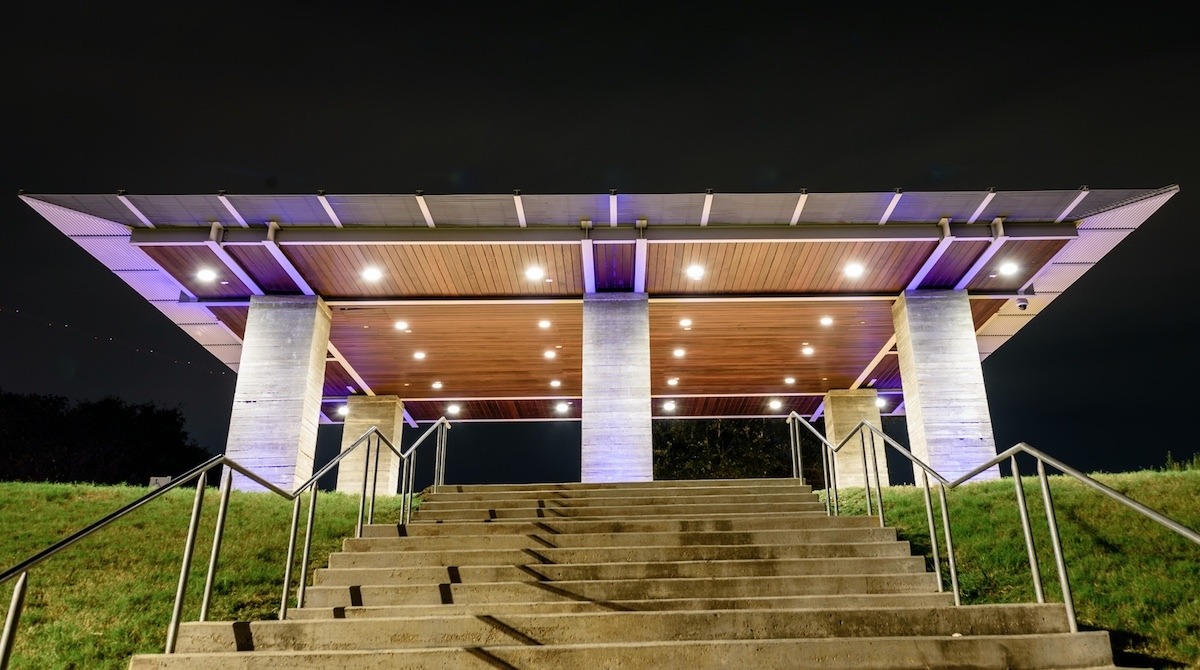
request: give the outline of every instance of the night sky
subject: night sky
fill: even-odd
[[[1153,188],[1178,184],[1182,190],[1130,237],[983,364],[999,447],[1025,441],[1083,469],[1117,471],[1162,465],[1168,449],[1178,458],[1200,450],[1194,434],[1197,321],[1193,256],[1200,247],[1200,134],[1195,93],[1200,74],[1197,40],[1186,23],[1168,16],[1093,10],[1004,14],[1005,9],[914,11],[851,2],[842,10],[756,8],[739,4],[640,4],[444,3],[396,11],[394,2],[359,6],[295,2],[258,5],[89,3],[47,12],[24,5],[7,9],[3,27],[6,126],[0,172],[7,193],[0,258],[0,389],[90,399],[110,396],[183,408],[191,435],[213,452],[223,450],[235,375],[17,197],[18,188],[34,193],[316,193],[509,193],[699,192],[927,190]],[[452,434],[482,450],[504,449],[518,439],[514,431],[490,438],[476,429]],[[547,455],[572,437],[559,425],[541,447]],[[568,467],[578,463],[578,444],[560,450]]]

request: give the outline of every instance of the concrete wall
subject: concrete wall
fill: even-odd
[[[947,478],[952,480],[997,455],[969,300],[965,291],[908,291],[892,306],[910,443],[913,454]],[[981,479],[999,478],[998,468],[993,468],[977,477]]]
[[[252,296],[234,395],[226,455],[278,487],[291,491],[311,477],[332,312],[317,296]],[[243,490],[262,490],[261,486],[235,473],[234,487]]]
[[[586,294],[583,306],[583,361],[581,482],[618,482],[649,481],[653,480],[651,422],[649,326],[648,302],[646,293],[618,294]]]
[[[366,463],[367,455],[367,444],[360,445],[338,464],[337,491],[358,495],[362,491],[363,475],[367,472],[368,488],[374,480],[377,494],[388,495],[398,493],[401,461],[385,444],[376,452],[376,438],[370,438],[370,464]],[[341,451],[345,451],[369,429],[375,426],[397,449],[401,449],[401,439],[403,423],[403,404],[397,396],[350,396],[347,403],[348,412],[344,419]],[[379,453],[378,472],[376,476],[375,453]]]
[[[874,389],[854,389],[850,390],[831,390],[825,395],[824,408],[826,437],[836,446],[863,420],[882,430],[881,415],[876,402],[878,395]],[[864,487],[862,438],[854,437],[836,453],[837,486],[842,487]],[[887,465],[886,448],[882,438],[874,436],[875,464],[871,460],[870,451],[867,452],[867,467],[872,485],[876,484],[875,466],[878,466],[878,481],[885,486],[890,485]],[[871,447],[871,434],[865,434],[867,447]]]

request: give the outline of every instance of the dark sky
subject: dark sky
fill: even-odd
[[[2,30],[6,124],[0,173],[6,193],[0,259],[0,387],[7,391],[51,393],[79,399],[109,396],[182,407],[192,434],[209,449],[222,449],[235,377],[166,318],[17,199],[19,187],[35,193],[273,193],[411,193],[500,193],[666,192],[958,190],[1182,187],[1180,194],[983,364],[999,446],[1023,440],[1090,471],[1160,466],[1168,449],[1178,457],[1200,450],[1189,417],[1196,412],[1192,379],[1198,340],[1193,256],[1199,248],[1200,125],[1197,121],[1198,41],[1186,22],[1160,13],[1047,10],[1009,13],[998,5],[931,11],[845,2],[842,9],[760,9],[751,4],[438,3],[396,11],[402,3],[87,4],[7,7]]]

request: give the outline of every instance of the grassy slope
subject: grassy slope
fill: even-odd
[[[118,522],[110,531],[93,536],[31,571],[28,597],[12,668],[125,668],[132,653],[161,651],[175,588],[193,491],[182,489]],[[1055,478],[1053,486],[1080,623],[1112,630],[1124,665],[1200,668],[1200,547],[1116,505],[1095,491]],[[1032,601],[1033,593],[1010,480],[965,486],[949,494],[964,603]],[[291,504],[267,494],[234,493],[210,618],[216,620],[273,618],[278,607]],[[142,488],[75,485],[0,483],[0,566],[7,567],[144,493]],[[1193,528],[1200,528],[1200,471],[1097,476],[1101,481]],[[315,568],[353,531],[357,499],[337,494],[321,494],[313,552]],[[929,549],[923,504],[919,493],[910,487],[894,487],[887,492],[888,525],[896,526],[918,552]],[[190,584],[185,620],[196,619],[215,514],[215,489],[210,491]],[[1025,491],[1034,515],[1047,599],[1061,600],[1035,479],[1026,480]],[[394,518],[394,506],[384,502],[377,511],[376,520]],[[0,586],[0,608],[7,609],[12,582]],[[861,491],[845,491],[848,509],[861,504]]]

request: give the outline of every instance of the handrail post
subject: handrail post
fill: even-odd
[[[297,590],[296,605],[299,608],[304,606],[308,566],[311,553],[311,548],[314,532],[316,501],[318,488],[314,482],[310,487],[310,496],[305,538],[299,577],[299,585]]]
[[[375,506],[377,495],[378,478],[382,444],[381,435],[376,434],[375,447],[375,456],[371,488],[371,493],[369,509],[367,519],[367,524],[373,524]],[[370,455],[370,443],[368,440],[367,454]]]
[[[866,440],[865,429],[860,427],[859,430],[861,451],[860,453],[862,464],[864,480],[864,487],[865,509],[867,517],[873,514],[871,495],[870,477],[868,468],[866,452]]]
[[[408,476],[410,464],[410,458],[405,456],[402,460],[401,469],[400,493],[401,497],[400,524],[406,523],[408,501],[408,493],[409,487]]]
[[[787,422],[789,433],[789,444],[791,452],[792,470],[792,478],[802,478],[797,461],[797,426],[795,421],[789,415]]]
[[[961,598],[951,529],[945,485],[940,483],[938,488],[942,514],[948,560],[948,564],[955,606],[961,605]]]
[[[218,513],[215,525],[209,565],[206,577],[202,600],[199,621],[206,621],[208,614],[223,537],[224,528],[232,485],[233,468],[225,467],[222,475]]]
[[[882,485],[876,449],[876,437],[874,431],[870,431],[870,458],[874,472],[876,488],[877,505],[880,527],[885,527],[885,517],[883,500],[882,495]]]
[[[833,515],[831,488],[830,483],[830,475],[828,462],[829,458],[828,448],[823,442],[819,447],[822,459],[822,474],[824,483],[825,503],[827,515]]]
[[[1044,603],[1045,600],[1030,519],[1017,460],[1015,453],[1010,459],[1010,463],[1015,486],[1018,508],[1021,520],[1031,572],[1036,599],[1038,603]]]
[[[16,631],[23,608],[26,593],[28,572],[22,572],[15,586],[7,613],[2,636],[0,636],[0,670],[7,670],[12,649],[15,643]]]
[[[369,438],[367,445],[364,458],[364,466],[356,524],[355,538],[361,538],[367,495],[367,486],[370,470],[370,459]]]
[[[838,476],[836,460],[836,454],[831,448],[827,448],[829,452],[828,457],[830,467],[833,492],[833,507],[835,516],[840,516],[840,497],[838,481]]]
[[[410,453],[409,484],[409,503],[405,519],[405,524],[410,523],[412,514],[415,492],[415,474],[417,455],[416,449]]]
[[[1043,461],[1039,457],[1038,461],[1038,471],[1053,550],[1070,631],[1074,633],[1078,632],[1078,628],[1071,590],[1053,504],[1051,492]]]
[[[177,588],[175,601],[173,606],[172,615],[168,630],[168,636],[165,647],[165,653],[170,654],[175,650],[182,611],[199,522],[202,508],[206,482],[206,471],[198,474],[192,512],[189,525]]]
[[[929,483],[928,474],[924,469],[921,469],[922,480],[923,484],[923,496],[925,505],[927,522],[930,538],[934,569],[938,585],[938,592],[944,592],[944,588],[942,574],[940,564],[940,552],[937,539],[936,527],[932,510],[932,503]]]
[[[288,594],[290,590],[294,558],[295,547],[298,529],[298,524],[300,501],[298,494],[293,500],[293,508],[290,523],[290,527],[283,586],[278,617],[281,621],[286,618],[288,606],[287,604]]]

